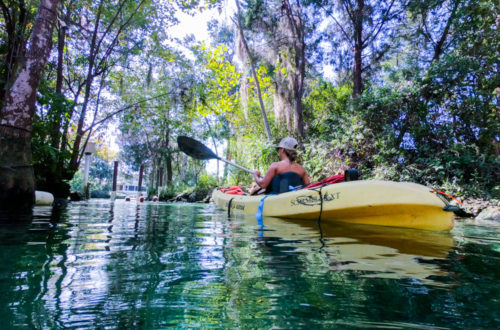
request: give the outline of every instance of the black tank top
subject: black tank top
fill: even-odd
[[[285,172],[274,176],[270,184],[266,189],[266,194],[272,193],[277,194],[290,191],[290,186],[294,187],[303,185],[304,183],[302,177],[298,173],[291,171]]]

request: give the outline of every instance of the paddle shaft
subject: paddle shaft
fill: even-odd
[[[189,137],[183,136],[178,136],[177,140],[180,150],[187,154],[187,155],[196,159],[202,160],[215,159],[220,160],[228,164],[236,167],[253,175],[254,171],[246,168],[227,160],[223,159],[217,155],[203,144],[200,142]]]
[[[249,173],[253,174],[256,171],[251,170],[237,164],[227,160],[223,159],[219,157],[215,158],[219,160],[220,160],[228,164],[236,167],[240,169]]]

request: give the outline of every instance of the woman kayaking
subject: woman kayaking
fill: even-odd
[[[253,173],[256,183],[249,192],[252,195],[265,192],[266,194],[271,193],[277,194],[291,190],[295,187],[309,184],[310,181],[306,171],[300,164],[296,163],[297,155],[296,147],[298,143],[294,138],[288,137],[281,140],[277,148],[280,161],[272,163],[272,164],[263,178],[261,178],[261,174],[258,170]]]

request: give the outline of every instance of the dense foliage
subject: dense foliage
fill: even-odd
[[[61,5],[52,56],[40,87],[32,140],[37,187],[63,197],[69,193],[69,182],[78,170],[87,141],[95,140],[101,149],[112,134],[121,147],[120,160],[135,172],[143,164],[150,193],[170,198],[197,185],[202,192],[214,185],[250,184],[250,176],[236,169],[217,165],[215,178],[209,180],[203,163],[188,158],[177,149],[176,136],[189,135],[203,141],[220,156],[263,172],[277,156],[272,145],[285,136],[295,136],[300,142],[300,159],[314,181],[348,168],[357,168],[365,179],[406,180],[441,188],[461,196],[499,197],[500,140],[500,37],[499,4],[497,0],[395,1],[372,1],[316,0],[312,1],[238,0],[231,20],[214,20],[208,25],[212,41],[201,43],[191,35],[180,41],[169,34],[169,28],[177,23],[176,12],[186,11],[192,14],[217,6],[219,10],[229,5],[223,2],[80,1],[67,0]],[[25,50],[37,3],[11,1],[0,19],[1,87],[4,94],[17,70]]]

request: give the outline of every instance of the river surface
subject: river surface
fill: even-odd
[[[139,205],[124,201],[93,200],[71,204],[63,211],[54,212],[48,207],[35,207],[33,220],[30,224],[5,225],[0,228],[0,317],[2,329],[109,328],[253,328],[258,329],[341,328],[452,328],[489,329],[500,328],[500,223],[458,220],[452,232],[437,232],[369,226],[330,225],[322,223],[265,218],[263,227],[251,216],[228,215],[213,204],[187,204],[145,203]]]

